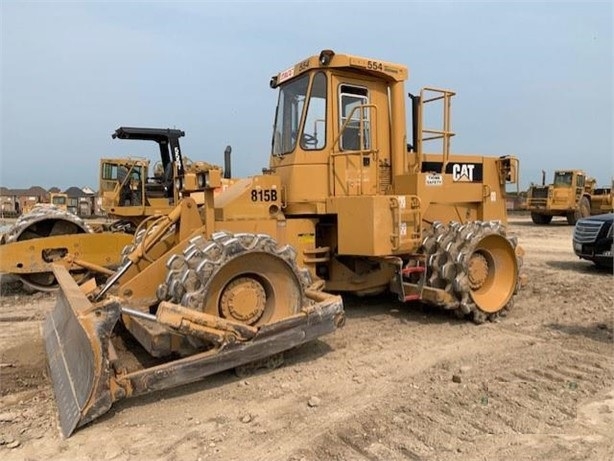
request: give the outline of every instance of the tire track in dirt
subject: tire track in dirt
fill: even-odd
[[[613,367],[606,355],[586,354],[543,342],[530,345],[520,341],[510,348],[510,338],[506,337],[502,344],[507,344],[508,353],[494,363],[488,364],[487,354],[482,355],[478,363],[462,375],[463,386],[438,379],[437,367],[433,367],[415,385],[421,388],[426,385],[429,391],[425,403],[413,394],[388,388],[380,394],[371,396],[369,404],[345,418],[327,423],[321,421],[325,426],[309,447],[297,447],[289,459],[377,459],[385,451],[385,459],[402,459],[408,454],[417,459],[452,459],[460,453],[480,455],[480,439],[490,436],[504,436],[513,440],[516,435],[539,434],[556,434],[567,423],[576,418],[578,400],[607,391],[614,384]],[[547,359],[527,368],[522,358],[525,352]],[[442,442],[440,434],[435,438],[431,435],[433,430],[449,434],[449,442]],[[428,386],[429,380],[437,382],[436,386]],[[607,365],[592,365],[595,360]],[[469,422],[459,425],[458,421]],[[473,369],[479,370],[474,376]]]
[[[331,402],[327,401],[326,407],[320,412],[308,414],[305,420],[294,427],[294,431],[300,433],[314,427],[319,428],[316,433],[312,432],[307,447],[304,439],[299,439],[294,446],[286,441],[283,451],[267,451],[267,446],[258,447],[256,452],[265,453],[263,457],[256,459],[284,459],[288,458],[325,459],[357,459],[357,451],[364,453],[358,459],[370,459],[370,455],[381,460],[381,451],[391,450],[408,454],[413,453],[417,456],[424,456],[415,448],[416,443],[399,446],[387,447],[377,439],[366,444],[356,438],[356,434],[368,434],[372,431],[368,426],[377,419],[376,414],[381,415],[385,407],[400,397],[401,403],[406,399],[411,401],[411,394],[423,396],[425,392],[439,382],[442,373],[451,378],[450,363],[464,363],[466,358],[480,353],[482,341],[492,339],[491,350],[498,353],[510,347],[519,348],[528,340],[517,335],[507,335],[500,330],[484,329],[484,335],[477,335],[464,340],[453,334],[437,338],[430,338],[431,346],[411,357],[411,367],[399,367],[395,361],[380,364],[374,367],[375,372],[368,385],[359,390],[353,389],[352,394]],[[407,428],[414,433],[413,439],[427,446],[432,443],[429,431],[415,425]],[[406,340],[398,347],[409,346],[413,340],[418,340],[421,346],[427,346],[422,338],[413,338],[409,330]],[[330,446],[348,446],[348,441],[352,441],[347,451],[336,452],[329,450]],[[413,410],[403,404],[392,414],[404,414]],[[438,413],[434,418],[446,421],[457,417]],[[425,423],[429,421],[429,413],[413,415],[423,419]],[[363,359],[370,363],[378,363],[376,358],[367,356]],[[376,453],[371,452],[370,443],[378,443]],[[461,407],[454,412],[464,412],[466,417],[468,412]],[[330,437],[340,438],[331,445]],[[337,432],[336,428],[346,428],[339,431],[340,437],[336,437]],[[382,459],[396,459],[387,455]],[[283,428],[272,428],[272,433]],[[391,424],[384,420],[380,424]],[[425,380],[422,375],[430,378]]]

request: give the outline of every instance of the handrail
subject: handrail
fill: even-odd
[[[340,140],[350,121],[356,121],[352,119],[354,114],[357,110],[361,110],[359,119],[359,126],[360,130],[359,132],[361,144],[361,147],[364,147],[364,140],[362,135],[364,127],[364,119],[362,109],[368,108],[374,110],[374,113],[370,120],[373,122],[374,127],[375,128],[371,131],[377,133],[377,106],[371,103],[370,104],[366,104],[355,106],[347,117],[334,141],[333,146],[338,146],[340,152],[348,152],[346,151],[342,151],[340,143]],[[377,139],[375,138],[374,142],[372,142],[374,149],[370,150],[376,150]],[[372,140],[374,137],[372,135]]]
[[[421,171],[421,166],[423,154],[423,142],[433,140],[442,139],[442,172],[444,172],[449,159],[451,138],[456,135],[451,129],[451,99],[456,93],[451,90],[432,87],[423,87],[420,92],[420,102],[418,126],[418,130],[419,138],[416,144],[417,168]],[[442,128],[424,128],[424,106],[428,103],[442,101]],[[429,134],[434,136],[424,136]],[[434,93],[434,96],[428,96]]]
[[[377,146],[377,136],[378,132],[377,125],[377,105],[370,103],[356,106],[351,110],[337,135],[334,139],[333,146],[333,150],[329,156],[329,195],[334,196],[334,182],[335,178],[334,165],[334,158],[342,156],[359,156],[362,158],[366,154],[375,153],[378,151]],[[343,150],[340,143],[341,138],[351,121],[356,121],[353,117],[356,110],[360,110],[359,123],[359,131],[360,149],[356,150]],[[370,149],[365,149],[365,140],[363,135],[365,126],[364,108],[374,110],[369,119],[371,131],[371,144]],[[360,165],[360,195],[363,195],[363,163],[361,160]],[[338,148],[337,152],[333,151]]]

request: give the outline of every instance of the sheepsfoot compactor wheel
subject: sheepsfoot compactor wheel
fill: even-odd
[[[54,274],[60,285],[56,307],[44,323],[43,332],[62,433],[67,437],[77,428],[104,414],[118,400],[191,382],[224,370],[235,368],[239,374],[254,368],[279,366],[284,351],[332,332],[345,322],[341,297],[319,291],[311,282],[309,272],[297,268],[294,250],[289,246],[278,248],[274,240],[264,235],[215,233],[209,241],[200,236],[192,239],[183,252],[168,258],[166,280],[157,287],[159,302],[154,310],[125,307],[121,297],[109,294],[99,301],[93,301],[81,290],[64,266],[54,265]],[[148,353],[148,366],[134,366],[135,361],[122,358],[121,336],[130,331]]]
[[[520,287],[521,281],[519,270],[522,265],[523,249],[518,246],[515,238],[506,236],[505,228],[498,221],[484,222],[477,221],[463,224],[454,221],[446,225],[440,222],[433,223],[423,240],[421,250],[424,259],[422,263],[418,260],[400,270],[395,280],[403,280],[396,290],[402,301],[423,300],[455,312],[460,317],[469,317],[476,323],[492,320],[506,313],[512,307],[514,295]]]
[[[106,273],[105,269],[119,265],[121,249],[132,240],[132,236],[124,233],[96,232],[80,217],[51,205],[36,206],[32,211],[20,217],[16,222],[0,240],[0,273],[12,273],[27,287],[36,291],[56,291],[58,285],[51,266],[55,262],[63,261],[76,281],[83,281],[91,271]]]

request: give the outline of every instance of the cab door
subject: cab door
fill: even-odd
[[[389,138],[390,126],[388,100],[388,87],[384,82],[366,79],[359,80],[340,73],[332,75],[331,96],[334,100],[332,125],[333,131],[333,142],[331,160],[331,171],[334,196],[376,195],[382,191],[381,185],[390,184],[390,145]]]

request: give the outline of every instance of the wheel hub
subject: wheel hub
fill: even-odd
[[[226,286],[221,296],[220,307],[223,317],[240,321],[251,325],[257,322],[264,313],[266,305],[266,293],[263,287],[257,280],[247,277],[239,277]]]
[[[477,290],[483,285],[487,278],[489,269],[487,261],[483,254],[478,253],[474,253],[471,257],[468,265],[468,269],[469,283],[472,290]]]

